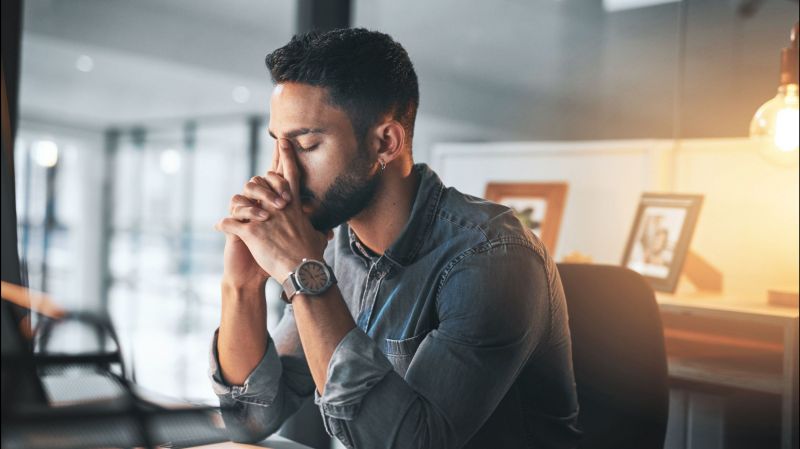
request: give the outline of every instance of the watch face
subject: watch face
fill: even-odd
[[[312,293],[319,292],[327,287],[329,280],[328,272],[323,264],[317,261],[307,261],[301,265],[297,271],[296,278],[302,289],[307,290]]]

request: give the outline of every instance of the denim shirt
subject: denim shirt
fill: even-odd
[[[346,224],[339,226],[325,252],[326,262],[333,267],[343,297],[357,325],[339,342],[330,361],[323,395],[317,392],[302,350],[291,304],[269,339],[264,357],[241,385],[228,385],[220,375],[216,351],[216,334],[212,345],[210,373],[229,433],[235,441],[259,441],[275,431],[313,393],[327,431],[348,447],[364,449],[389,448],[575,448],[580,435],[577,425],[578,406],[571,360],[571,346],[564,295],[557,269],[541,241],[519,222],[509,208],[444,187],[438,176],[423,163],[413,167],[420,179],[409,220],[397,240],[383,255],[375,255],[365,248]]]

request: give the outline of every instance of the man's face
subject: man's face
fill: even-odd
[[[300,179],[301,204],[310,215],[311,222],[317,230],[326,231],[333,228],[355,216],[367,206],[374,195],[379,179],[375,171],[374,157],[369,150],[357,140],[348,115],[328,102],[326,89],[298,83],[281,83],[276,86],[271,99],[269,131],[274,139],[285,138],[292,142],[296,152]]]

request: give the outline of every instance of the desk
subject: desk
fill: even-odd
[[[272,449],[312,449],[309,447],[292,441],[278,435],[273,435],[262,442],[255,444],[244,444],[229,442],[219,443],[210,445],[198,446],[191,449],[253,449],[257,448],[261,449],[265,448]]]
[[[738,298],[716,294],[692,294],[670,295],[658,293],[657,298],[661,313],[668,359],[669,376],[671,380],[752,391],[779,396],[781,401],[781,449],[796,449],[798,442],[798,310],[742,301]]]

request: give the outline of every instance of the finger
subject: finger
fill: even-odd
[[[238,220],[228,217],[221,219],[215,226],[215,230],[228,234],[236,235],[240,237],[244,233],[246,224],[243,223]]]
[[[240,206],[236,207],[231,215],[232,218],[239,220],[244,220],[267,221],[270,217],[269,213],[260,207],[254,206]]]
[[[286,139],[279,140],[280,164],[283,172],[279,172],[288,182],[291,189],[292,198],[300,198],[299,189],[299,169],[298,171],[296,156],[294,152],[293,145]]]
[[[258,204],[257,202],[250,199],[240,194],[236,194],[230,200],[228,213],[232,216],[236,207],[247,206],[257,206]]]
[[[242,193],[243,195],[251,200],[258,200],[263,208],[271,207],[281,209],[287,205],[287,202],[280,196],[271,189],[266,183],[259,180],[250,180],[245,186]]]
[[[280,194],[282,198],[288,202],[292,201],[291,191],[291,187],[286,179],[278,173],[271,171],[266,174],[265,178],[267,182],[274,192]]]
[[[278,142],[276,142],[276,144],[275,148],[273,152],[270,171],[272,171],[279,172],[280,154],[278,150]]]

